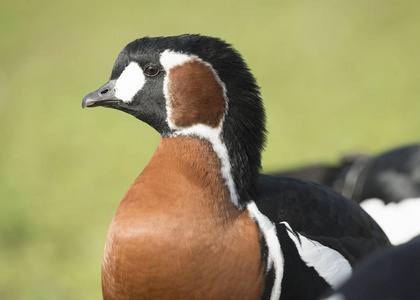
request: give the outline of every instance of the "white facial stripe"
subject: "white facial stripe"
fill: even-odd
[[[284,264],[284,259],[282,254],[281,249],[280,243],[277,235],[275,224],[259,211],[255,203],[253,201],[247,205],[250,216],[256,220],[261,231],[266,241],[268,249],[268,253],[267,272],[274,266],[275,270],[275,278],[271,295],[270,299],[275,300],[280,299],[281,291],[281,284],[283,276]]]
[[[161,54],[160,61],[166,72],[168,72],[172,67],[184,64],[186,62],[193,59],[199,59],[198,57],[193,55],[189,55],[168,50],[166,50]]]
[[[175,66],[181,65],[188,61],[189,61],[197,57],[179,53],[177,53],[169,50],[165,50],[160,57],[160,62],[166,71],[166,75],[164,79],[164,85],[163,90],[166,101],[166,106],[167,116],[166,120],[168,124],[171,129],[176,129],[176,126],[172,123],[171,119],[172,113],[171,97],[169,91],[169,74],[171,69]]]
[[[142,70],[138,64],[132,61],[124,70],[116,82],[115,89],[115,93],[116,97],[127,103],[131,102],[138,91],[144,86],[145,82],[145,76]]]
[[[297,233],[300,239],[295,235],[290,226],[287,222],[281,222],[288,228],[287,232],[289,236],[295,244],[302,259],[308,266],[315,268],[319,275],[322,277],[335,289],[342,283],[349,278],[352,272],[352,268],[348,261],[338,252],[319,243],[319,242],[311,240]]]

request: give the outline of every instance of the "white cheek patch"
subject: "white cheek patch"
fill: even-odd
[[[294,233],[290,226],[287,222],[282,222],[281,224],[285,225],[289,236],[295,244],[301,258],[309,267],[313,267],[321,277],[323,277],[335,290],[342,283],[352,275],[352,268],[348,261],[337,251],[323,245],[316,241],[311,240],[303,236],[298,233]]]
[[[115,96],[123,101],[127,103],[131,102],[138,91],[141,90],[145,83],[145,76],[142,70],[138,64],[132,61],[124,70],[116,82],[115,89]]]

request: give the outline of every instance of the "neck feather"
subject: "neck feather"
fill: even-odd
[[[196,200],[191,198],[183,200],[181,196],[176,201],[200,201],[204,203],[196,203],[199,205],[216,207],[219,212],[228,211],[228,215],[232,215],[233,211],[238,211],[238,208],[232,200],[232,193],[235,197],[235,191],[231,191],[225,176],[229,178],[229,171],[223,166],[224,162],[218,153],[220,145],[216,145],[207,139],[202,139],[195,137],[189,137],[178,136],[174,137],[167,137],[162,139],[149,163],[137,179],[148,180],[152,182],[160,182],[171,192],[179,194],[178,190],[183,190],[187,186],[196,188],[199,193]]]
[[[215,128],[211,128],[207,126],[199,124],[185,129],[182,129],[173,134],[172,136],[180,136],[189,137],[193,139],[197,139],[201,140],[209,145],[213,154],[218,159],[220,168],[219,169],[219,173],[223,179],[227,189],[229,192],[230,200],[238,209],[242,209],[244,206],[240,201],[238,193],[236,187],[234,178],[231,173],[233,173],[230,155],[228,149],[221,136],[221,127]]]

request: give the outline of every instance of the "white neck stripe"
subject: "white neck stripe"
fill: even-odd
[[[221,173],[226,182],[230,195],[230,200],[236,207],[240,209],[242,208],[239,202],[239,197],[236,190],[234,181],[231,175],[231,166],[227,149],[221,138],[221,127],[213,128],[206,126],[202,124],[198,124],[184,129],[177,130],[172,136],[196,136],[199,138],[209,141],[212,146],[213,150],[218,157],[221,163]]]
[[[256,202],[251,201],[247,206],[250,216],[256,220],[261,231],[267,243],[268,250],[267,273],[274,266],[274,271],[275,277],[270,299],[271,300],[276,300],[280,299],[281,291],[281,283],[283,278],[284,266],[284,258],[281,250],[281,246],[278,238],[275,224],[269,220],[266,216],[259,211],[255,203]]]

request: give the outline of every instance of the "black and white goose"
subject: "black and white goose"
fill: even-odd
[[[171,37],[147,37],[133,41],[124,48],[116,60],[109,82],[83,99],[83,107],[103,106],[121,110],[147,123],[160,133],[161,139],[154,155],[124,196],[111,222],[104,252],[102,270],[103,299],[314,299],[349,276],[353,265],[367,254],[389,244],[388,239],[381,229],[357,204],[322,186],[309,182],[260,174],[261,153],[265,140],[265,115],[257,84],[240,55],[228,44],[216,38],[197,35],[183,35]]]

